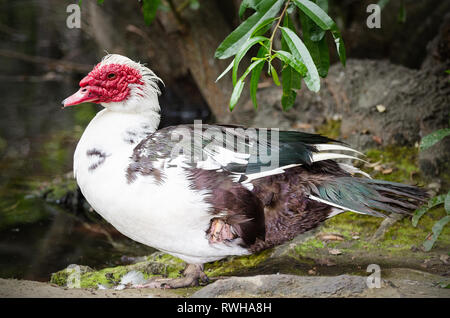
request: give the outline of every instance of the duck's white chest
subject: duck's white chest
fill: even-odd
[[[208,193],[193,190],[183,168],[175,167],[164,169],[164,182],[158,182],[153,175],[141,176],[131,181],[127,176],[127,171],[133,151],[135,145],[123,140],[124,133],[129,127],[121,121],[112,117],[107,120],[93,120],[84,133],[76,149],[74,159],[74,169],[77,181],[83,194],[91,206],[103,217],[122,233],[134,240],[172,254],[181,258],[190,263],[201,263],[222,258],[227,255],[246,254],[248,250],[238,247],[223,246],[223,244],[210,244],[205,236],[212,217],[210,213],[211,206],[204,201]],[[108,127],[115,127],[108,132]]]

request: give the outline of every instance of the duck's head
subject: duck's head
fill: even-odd
[[[158,100],[158,95],[161,93],[157,82],[162,82],[149,68],[124,56],[116,54],[109,54],[104,57],[102,61],[95,66],[92,71],[79,82],[80,89],[75,93],[67,98],[62,102],[65,107],[76,105],[87,102],[97,103],[113,111],[132,112],[160,111]]]

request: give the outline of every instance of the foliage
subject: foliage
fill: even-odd
[[[439,205],[443,204],[447,215],[445,216],[435,223],[432,229],[432,233],[429,234],[427,238],[423,244],[424,249],[428,252],[432,248],[444,227],[450,220],[450,191],[446,194],[444,194],[431,198],[427,204],[421,207],[415,211],[412,221],[413,226],[417,226],[419,220],[426,212],[435,207]]]
[[[296,90],[301,89],[301,80],[304,79],[306,86],[314,92],[320,91],[320,77],[326,77],[330,64],[329,50],[325,33],[329,30],[333,38],[341,62],[345,67],[346,53],[342,37],[335,22],[328,15],[328,0],[243,0],[239,9],[239,16],[241,20],[249,9],[253,11],[234,31],[229,34],[219,46],[215,53],[215,58],[224,59],[235,56],[233,60],[217,80],[232,70],[233,89],[229,107],[232,111],[238,102],[244,87],[246,78],[250,75],[250,95],[254,105],[257,109],[256,93],[263,68],[267,64],[267,72],[276,85],[281,85],[283,89],[282,104],[284,110],[288,110],[294,105],[297,94]],[[198,9],[200,4],[199,0],[185,0],[176,8],[172,0],[142,0],[142,6],[145,23],[149,24],[154,20],[157,9],[165,7],[165,1],[169,4],[170,9],[178,16],[181,11],[188,6],[192,9]],[[244,57],[255,45],[259,46],[258,52],[242,75],[238,76],[239,66]],[[274,44],[277,34],[281,34],[281,49],[275,49]],[[302,31],[302,39],[300,36],[293,18],[298,16]],[[275,60],[279,61],[281,68],[277,71]],[[278,75],[281,70],[281,81]]]
[[[328,0],[243,0],[239,12],[241,18],[247,9],[255,11],[231,33],[225,39],[216,50],[215,57],[221,59],[235,57],[224,72],[219,76],[218,80],[232,69],[232,74],[234,89],[230,101],[230,110],[234,109],[243,90],[246,78],[251,72],[250,85],[250,95],[256,109],[257,108],[256,91],[263,67],[267,64],[267,74],[272,77],[275,84],[283,86],[282,105],[284,110],[290,109],[294,104],[296,97],[296,90],[301,88],[301,79],[304,79],[306,86],[314,92],[320,91],[320,77],[326,77],[330,63],[328,47],[324,33],[329,30],[335,41],[338,54],[343,65],[345,65],[346,58],[345,49],[341,35],[336,24],[327,14],[328,6]],[[240,62],[250,49],[258,43],[259,47],[258,55],[252,58],[252,63],[238,79],[238,70]],[[303,33],[303,40],[299,37],[293,18],[298,10]],[[274,49],[274,42],[277,31],[281,31],[281,50]],[[281,67],[281,83],[274,64],[274,60],[279,60]]]
[[[145,23],[149,25],[153,21],[156,16],[156,13],[159,6],[161,2],[160,0],[142,0],[143,6],[142,6],[144,18]]]
[[[447,129],[441,129],[437,130],[430,134],[424,137],[421,141],[420,146],[420,150],[425,150],[429,148],[441,140],[445,137],[450,135],[450,128],[445,128]]]
[[[417,226],[419,219],[428,211],[436,206],[443,204],[447,215],[442,218],[433,225],[432,231],[423,244],[424,249],[427,251],[430,251],[446,224],[450,222],[450,190],[448,193],[436,196],[430,199],[428,203],[415,211],[412,221],[413,226]],[[450,128],[438,130],[424,137],[421,142],[420,147],[421,151],[425,150],[429,148],[450,134]]]
[[[405,23],[406,21],[406,11],[405,4],[404,0],[401,0],[400,3],[400,8],[398,14],[398,18],[397,18],[400,23]],[[378,3],[377,3],[381,10],[383,10],[386,5],[391,1],[389,0],[379,0]]]

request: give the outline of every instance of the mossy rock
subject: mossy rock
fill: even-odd
[[[85,270],[79,270],[78,272],[79,286],[75,286],[75,287],[88,288],[96,288],[100,285],[107,287],[115,286],[119,284],[122,277],[129,272],[134,271],[142,272],[145,278],[147,279],[154,276],[158,276],[172,278],[176,278],[180,276],[180,272],[184,269],[185,263],[179,259],[163,253],[158,252],[150,255],[145,261],[130,265],[107,268],[99,270],[86,270],[86,268],[81,266]],[[72,273],[74,275],[74,268],[80,265],[70,265],[68,268],[52,274],[50,282],[59,286],[70,287],[74,287],[74,285],[68,279]]]

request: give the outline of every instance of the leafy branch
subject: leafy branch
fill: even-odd
[[[284,111],[290,109],[295,103],[297,93],[303,79],[308,89],[318,93],[320,89],[320,77],[326,77],[330,66],[329,48],[325,34],[329,30],[334,40],[341,63],[345,66],[346,60],[346,52],[341,34],[336,24],[328,15],[328,0],[242,0],[239,10],[239,16],[242,20],[245,13],[251,9],[252,14],[224,39],[215,52],[215,57],[220,59],[235,58],[216,81],[232,70],[233,91],[230,100],[229,107],[232,111],[237,104],[245,85],[246,78],[250,75],[250,95],[255,108],[258,108],[256,94],[262,71],[267,63],[267,72],[276,85],[282,86],[283,92],[281,103]],[[181,21],[180,12],[188,7],[196,10],[200,4],[199,0],[185,0],[176,6],[173,0],[141,0],[145,23],[150,24],[154,19],[158,8],[172,10],[177,20]],[[259,46],[257,55],[251,58],[251,65],[238,77],[240,63],[244,57],[255,45]],[[281,34],[281,49],[274,48],[276,37]],[[274,64],[276,59],[281,66],[281,82]],[[296,18],[301,25],[301,35],[294,22]]]
[[[217,80],[223,77],[231,69],[234,88],[230,101],[229,110],[234,109],[243,90],[246,77],[251,73],[250,86],[250,93],[253,104],[257,109],[256,91],[262,70],[267,62],[267,71],[276,85],[283,85],[282,108],[287,111],[294,105],[297,94],[295,90],[300,89],[302,78],[309,90],[316,92],[320,91],[320,77],[326,77],[330,66],[328,45],[326,41],[325,32],[330,31],[335,41],[336,47],[341,62],[345,67],[346,55],[343,40],[335,22],[328,15],[328,0],[243,0],[239,10],[239,14],[241,18],[247,9],[251,9],[255,12],[239,25],[219,46],[215,54],[215,58],[224,59],[235,56],[231,63]],[[238,80],[237,76],[239,65],[245,55],[256,43],[260,46],[257,56],[252,58],[252,62]],[[298,10],[303,34],[301,39],[292,18]],[[281,50],[274,49],[274,42],[278,30],[281,30]],[[280,83],[277,71],[273,65],[274,60],[280,60],[282,74]],[[270,37],[263,36],[272,29]]]
[[[423,244],[425,251],[429,251],[433,246],[437,240],[444,227],[450,222],[450,191],[446,194],[442,194],[434,197],[429,200],[428,203],[416,210],[412,219],[412,223],[414,227],[417,225],[421,217],[431,209],[439,205],[444,204],[444,208],[446,212],[446,216],[445,216],[435,223],[432,229],[432,233],[430,233],[426,239]],[[446,137],[450,135],[450,128],[437,130],[426,136],[422,139],[419,148],[421,152],[431,147]]]

